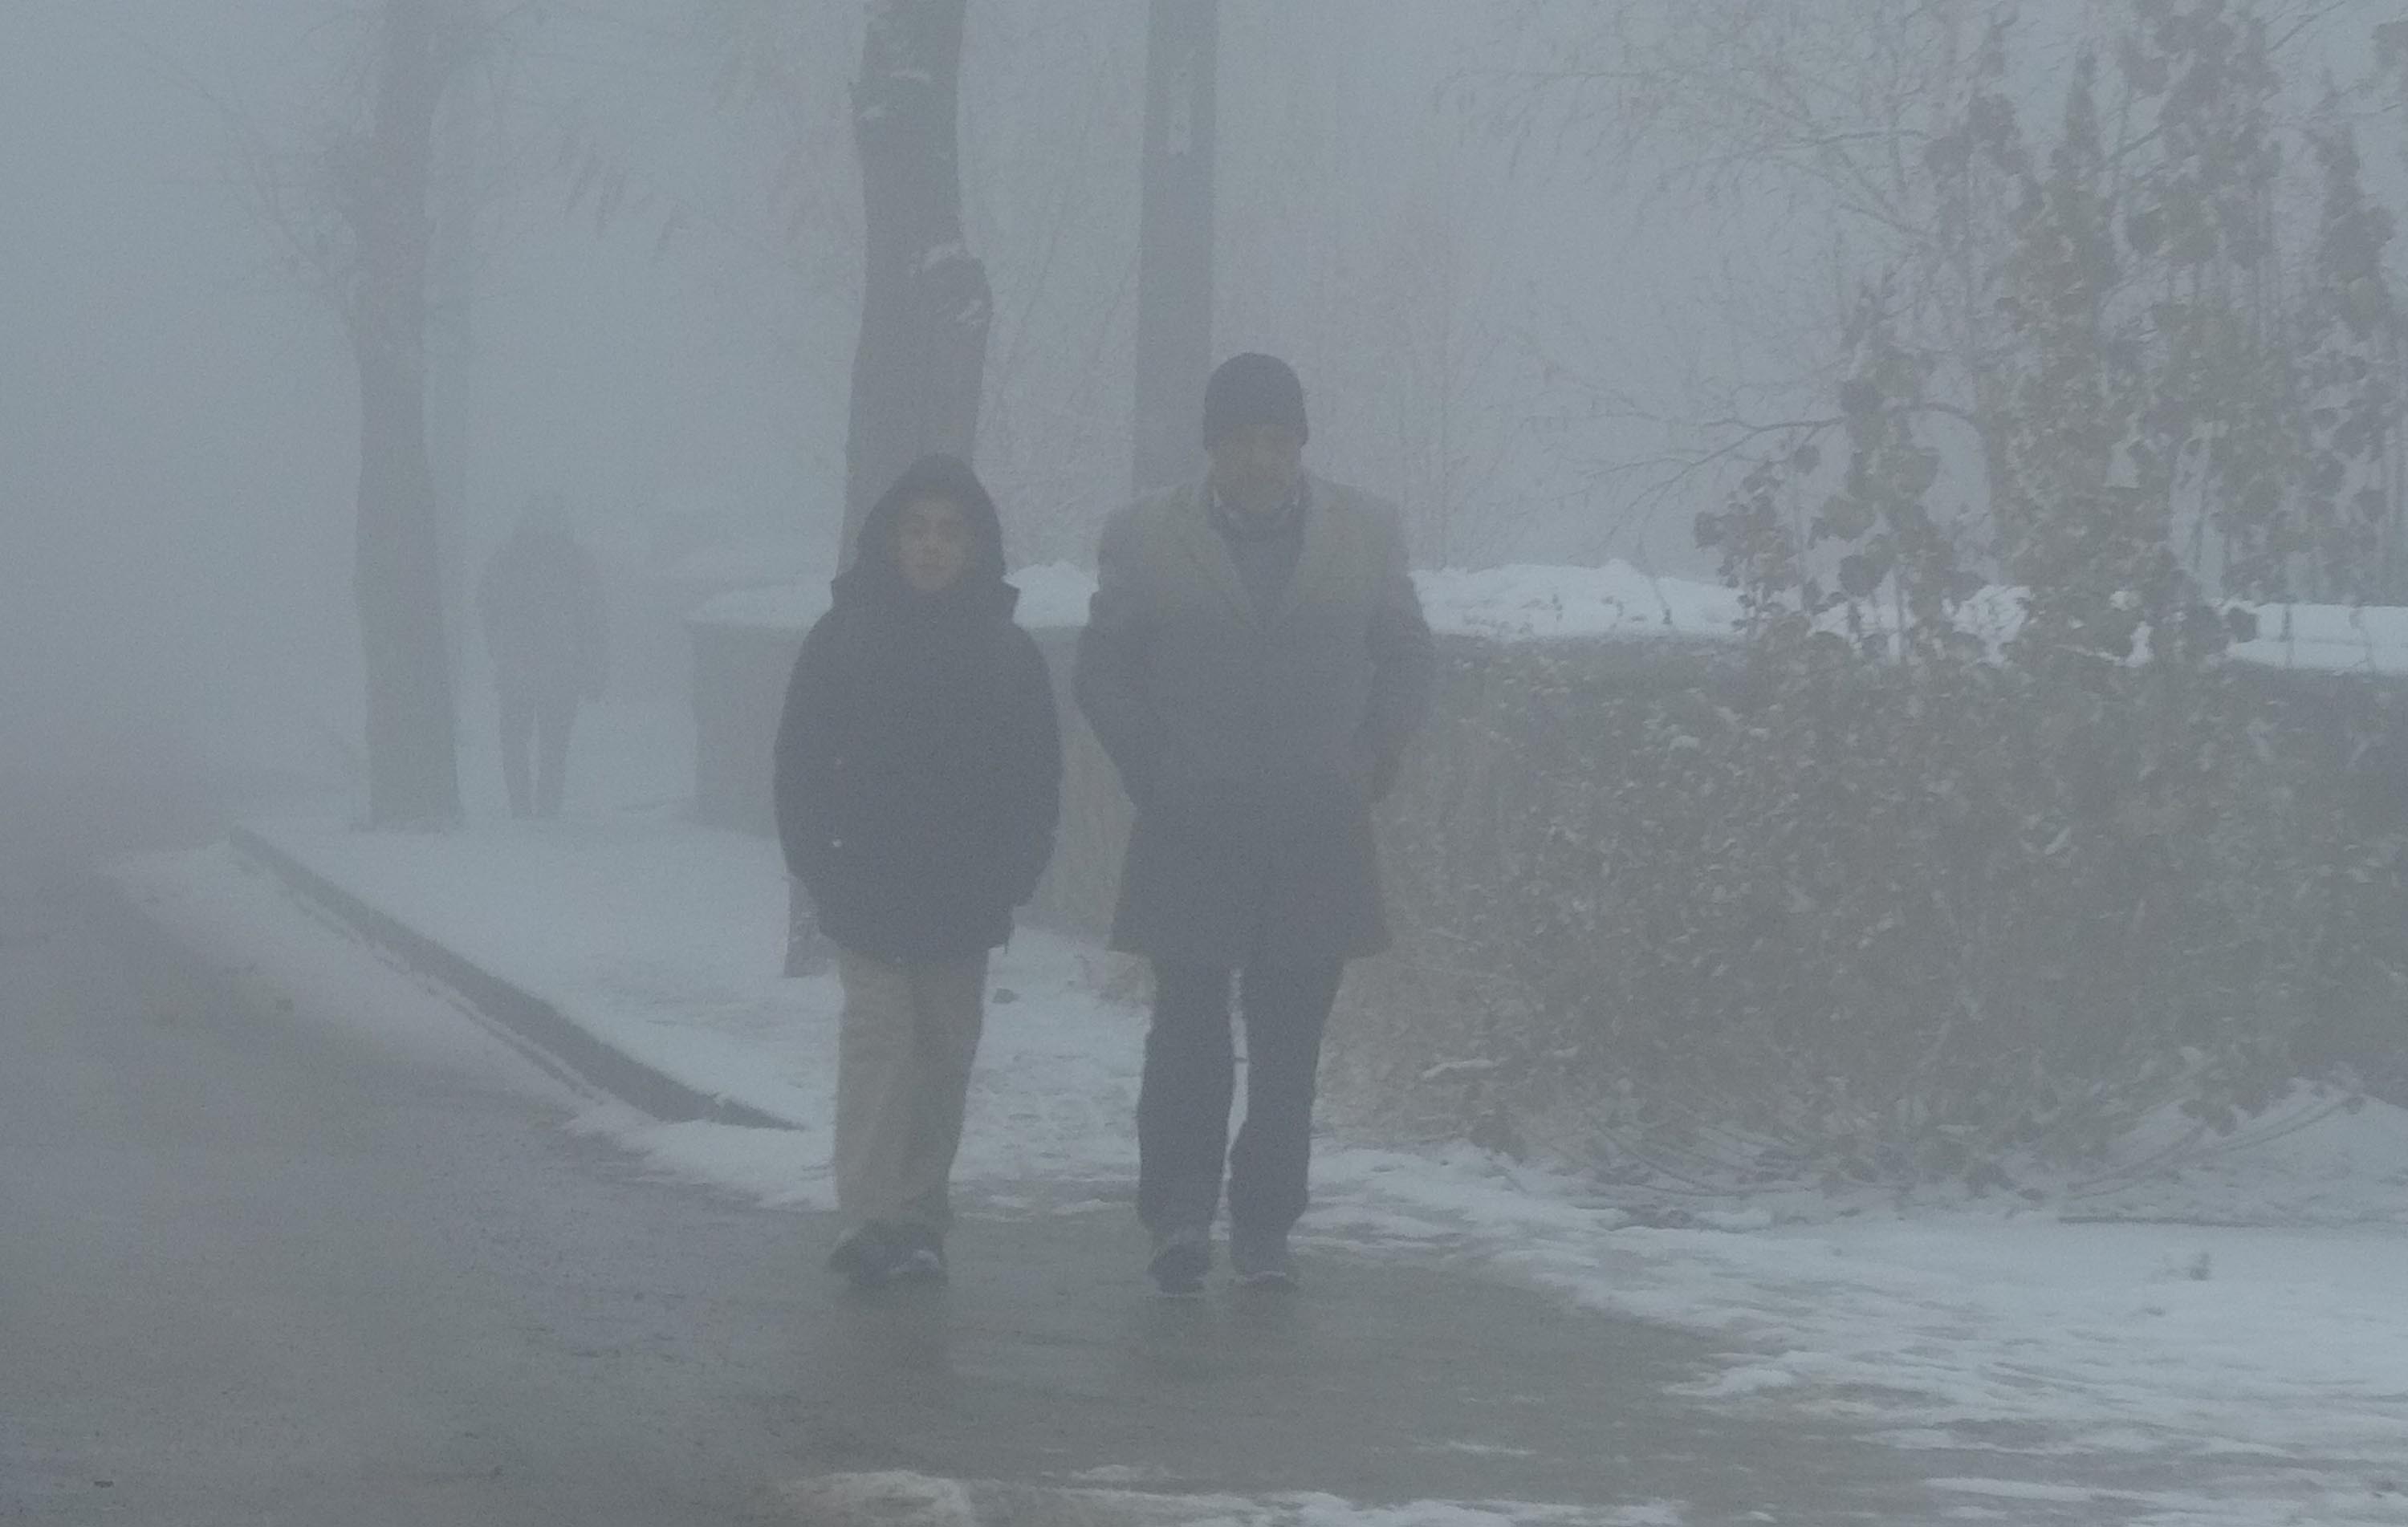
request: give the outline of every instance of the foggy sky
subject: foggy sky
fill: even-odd
[[[1,759],[98,741],[197,737],[241,755],[305,750],[356,730],[358,662],[349,588],[357,421],[349,358],[332,313],[281,276],[232,182],[231,121],[288,142],[331,109],[364,32],[355,0],[10,0],[0,16],[0,440]],[[1622,556],[1670,573],[1707,567],[1687,539],[1694,502],[1639,515],[1597,464],[1660,446],[1546,372],[1546,359],[1672,407],[1696,376],[1778,375],[1776,309],[1807,333],[1826,323],[1833,233],[1780,207],[1706,209],[1643,193],[1657,165],[1476,133],[1439,101],[1522,6],[1443,0],[1225,0],[1216,351],[1270,349],[1296,359],[1313,398],[1315,465],[1408,504],[1430,557],[1441,553],[1425,512],[1441,478],[1455,501],[1442,553],[1458,562]],[[831,554],[860,257],[845,92],[859,53],[857,6],[788,7],[781,87],[723,93],[725,55],[696,22],[745,0],[586,0],[563,6],[478,78],[469,140],[500,193],[479,220],[466,355],[436,363],[435,417],[455,422],[467,498],[457,556],[472,562],[532,492],[566,490],[586,532],[629,560],[705,537],[787,537],[761,559],[790,571]],[[998,297],[978,463],[1001,498],[1018,560],[1084,559],[1096,523],[1126,490],[1143,7],[1116,0],[972,0],[963,93],[967,223]],[[571,195],[565,144],[624,173],[629,193],[608,228]],[[2074,28],[2086,6],[2027,6],[2036,28]],[[2371,178],[2397,175],[2399,135],[2369,146]],[[2365,0],[2338,23],[2362,32],[2384,7]],[[2052,130],[2055,87],[2036,91],[2035,126]],[[1452,444],[1441,452],[1431,422],[1443,401]]]

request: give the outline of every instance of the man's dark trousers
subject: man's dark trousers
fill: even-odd
[[[1342,973],[1341,962],[1297,964],[1251,963],[1235,973],[1247,1039],[1247,1108],[1234,1150],[1227,1145],[1234,1067],[1230,1002],[1233,970],[1225,966],[1156,961],[1154,1009],[1147,1038],[1139,1113],[1140,1220],[1154,1232],[1210,1226],[1219,1207],[1226,1151],[1231,1224],[1248,1234],[1284,1234],[1301,1215],[1307,1201],[1312,1108],[1322,1039]]]

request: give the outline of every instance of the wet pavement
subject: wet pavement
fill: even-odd
[[[1123,1207],[969,1212],[954,1235],[952,1285],[859,1296],[818,1270],[827,1222],[646,1177],[633,1158],[565,1128],[569,1103],[524,1078],[472,1074],[395,1051],[181,952],[57,854],[17,854],[0,892],[0,1519],[69,1522],[717,1522],[848,1520],[796,1503],[796,1480],[886,1469],[982,1482],[981,1521],[1102,1520],[1041,1489],[1111,1484],[1158,1494],[1325,1492],[1361,1502],[1498,1500],[1587,1506],[1597,1520],[1816,1522],[1937,1520],[1948,1508],[1921,1481],[1947,1459],[1901,1453],[1817,1422],[1730,1419],[1678,1397],[1714,1360],[1698,1336],[1591,1315],[1453,1267],[1308,1250],[1299,1292],[1155,1300],[1140,1277],[1140,1242]]]
[[[1144,1289],[1137,1236],[1119,1213],[968,1218],[956,1233],[952,1286],[862,1297],[818,1271],[824,1220],[744,1206],[696,1188],[648,1180],[616,1149],[564,1132],[558,1106],[390,1054],[229,978],[196,970],[92,900],[47,898],[38,916],[13,901],[0,976],[0,1174],[9,1227],[0,1243],[0,1517],[64,1521],[694,1521],[784,1520],[778,1486],[817,1473],[889,1469],[1014,1481],[1128,1480],[1157,1491],[1326,1491],[1365,1501],[1484,1498],[1615,1504],[1682,1500],[1704,1521],[1783,1504],[1781,1520],[1859,1520],[1900,1482],[1878,1451],[1842,1440],[1736,1426],[1666,1403],[1664,1391],[1700,1373],[1708,1353],[1690,1336],[1568,1314],[1543,1298],[1447,1271],[1315,1255],[1298,1294],[1158,1301]]]
[[[1864,1520],[1904,1506],[1899,1466],[1882,1451],[1838,1435],[1740,1423],[1701,1414],[1667,1396],[1706,1373],[1711,1352],[1698,1338],[1662,1328],[1568,1313],[1558,1302],[1448,1269],[1321,1253],[1301,1258],[1306,1284],[1292,1296],[1218,1286],[1202,1301],[1150,1298],[1138,1276],[1143,1243],[1118,1214],[1061,1220],[975,1220],[961,1229],[952,1286],[837,1300],[834,1316],[802,1329],[798,1364],[835,1382],[793,1402],[810,1452],[837,1469],[908,1469],[980,1478],[1132,1477],[1152,1489],[1238,1494],[1313,1490],[1361,1502],[1485,1499],[1612,1506],[1684,1502],[1689,1521],[1736,1520],[1770,1509],[1784,1521]]]

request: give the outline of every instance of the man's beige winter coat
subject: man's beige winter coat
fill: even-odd
[[[1258,608],[1212,519],[1202,481],[1139,501],[1108,522],[1098,550],[1098,585],[1078,654],[1074,689],[1080,705],[1117,767],[1137,808],[1113,929],[1113,947],[1162,959],[1222,964],[1307,962],[1372,953],[1387,944],[1369,808],[1393,784],[1406,744],[1426,709],[1433,667],[1431,638],[1407,570],[1405,543],[1394,509],[1353,489],[1312,478],[1299,558],[1278,607]]]

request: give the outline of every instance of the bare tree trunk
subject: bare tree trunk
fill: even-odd
[[[866,277],[862,326],[853,373],[841,553],[849,561],[869,505],[912,460],[932,450],[972,455],[993,303],[983,267],[968,249],[962,223],[958,139],[958,81],[967,0],[872,0],[853,116],[865,204]]]
[[[426,323],[426,436],[445,616],[446,645],[455,687],[467,684],[474,629],[472,556],[476,542],[469,507],[469,464],[476,399],[474,303],[480,160],[479,121],[462,93],[451,90],[437,120],[430,192],[432,216],[427,282],[429,307]]]
[[[434,0],[386,0],[374,117],[351,213],[358,236],[362,273],[352,335],[360,377],[362,437],[355,582],[366,666],[369,822],[377,826],[452,822],[460,817],[453,703],[446,647],[439,550],[425,433],[424,365],[429,242],[428,193],[434,126],[446,72]]]
[[[1200,476],[1204,464],[1199,435],[1202,397],[1211,355],[1218,0],[1152,0],[1148,39],[1147,110],[1143,153],[1134,422],[1133,486],[1140,494]]]

